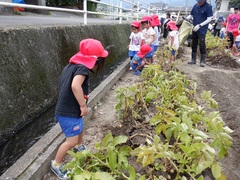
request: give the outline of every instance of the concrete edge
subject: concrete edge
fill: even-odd
[[[25,180],[41,180],[43,175],[48,171],[51,159],[54,159],[58,146],[63,142],[65,138],[61,131],[59,124],[57,124],[50,130],[38,141],[21,157],[9,168],[4,172],[2,176],[0,176],[0,180],[8,180],[12,179]],[[127,59],[124,63],[119,66],[116,70],[97,87],[90,93],[90,99],[89,97],[88,107],[93,108],[96,103],[100,100],[121,77],[125,74],[129,67],[129,60]],[[92,109],[90,112],[85,118],[85,124],[87,127],[88,120],[92,115]]]

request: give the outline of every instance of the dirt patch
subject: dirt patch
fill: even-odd
[[[233,136],[233,145],[229,152],[229,155],[221,162],[224,171],[228,179],[235,180],[240,180],[240,117],[240,93],[238,92],[240,88],[240,72],[238,68],[227,63],[222,63],[218,60],[218,64],[213,65],[209,59],[207,61],[207,66],[203,68],[199,66],[199,62],[195,65],[188,65],[186,61],[190,61],[191,51],[190,47],[185,47],[182,51],[181,60],[177,66],[182,72],[186,74],[197,83],[198,89],[199,91],[206,90],[211,90],[215,100],[219,103],[219,110],[224,120],[228,126],[234,130]],[[86,144],[89,149],[93,148],[95,142],[100,141],[110,131],[115,135],[126,135],[130,137],[129,143],[133,148],[146,143],[146,139],[145,135],[154,133],[154,129],[148,125],[149,116],[142,119],[144,120],[135,121],[131,124],[127,123],[120,123],[117,118],[115,107],[117,103],[115,97],[115,92],[116,88],[121,86],[126,87],[136,83],[136,82],[141,81],[140,77],[131,74],[131,72],[127,72],[117,83],[94,108],[94,114],[85,129],[84,143]],[[149,169],[141,169],[139,165],[136,163],[134,158],[130,160],[137,172],[144,171],[148,173]],[[44,177],[44,179],[49,179],[53,180],[58,178],[49,171]],[[206,179],[213,179],[211,175],[205,174]]]
[[[240,58],[236,57],[230,56],[219,54],[221,55],[219,55],[209,58],[206,59],[206,62],[209,66],[214,67],[220,69],[239,69],[240,67],[240,63],[239,65],[238,60]]]
[[[207,59],[207,66],[203,68],[199,67],[199,63],[195,65],[188,65],[186,61],[190,61],[190,49],[186,47],[184,55],[185,61],[177,66],[181,71],[186,74],[197,83],[198,89],[200,91],[207,90],[212,92],[214,99],[218,102],[219,106],[219,110],[224,121],[235,132],[232,134],[233,140],[233,145],[229,152],[229,154],[222,162],[222,166],[225,173],[228,179],[235,180],[240,180],[240,129],[240,105],[239,107],[240,99],[240,93],[238,92],[240,87],[240,76],[239,65],[237,61],[233,59],[223,60],[224,59],[215,60],[218,58],[216,57],[212,59]],[[216,61],[215,65],[211,64]]]

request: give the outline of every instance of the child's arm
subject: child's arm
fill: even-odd
[[[142,61],[140,65],[138,66],[137,66],[136,70],[138,70],[144,67],[145,63],[145,61]]]
[[[156,33],[150,36],[154,37],[152,39],[152,40],[149,45],[153,44],[153,43],[156,39],[157,38]]]
[[[73,78],[72,82],[71,87],[73,93],[75,97],[78,102],[79,106],[80,106],[81,114],[80,116],[84,116],[88,114],[88,111],[85,98],[84,97],[83,88],[82,90],[82,85],[86,77],[83,75],[77,75]]]
[[[132,63],[134,64],[138,64],[138,62],[134,60],[133,61]]]

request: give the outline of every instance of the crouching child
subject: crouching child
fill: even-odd
[[[144,58],[146,55],[147,54],[152,51],[152,50],[151,46],[147,44],[143,44],[140,49],[138,53],[136,54],[135,55],[132,59],[130,63],[130,69],[134,70],[133,71],[132,74],[139,76],[141,75],[141,72],[143,68],[145,63]]]

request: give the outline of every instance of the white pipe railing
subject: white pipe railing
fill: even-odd
[[[45,6],[33,5],[25,4],[21,4],[5,2],[0,2],[0,6],[9,7],[16,7],[32,9],[44,10],[55,11],[67,12],[82,13],[83,15],[84,20],[84,24],[87,24],[87,14],[92,14],[108,16],[115,16],[119,17],[119,24],[121,24],[123,19],[123,18],[130,19],[128,18],[136,19],[138,20],[141,16],[142,15],[146,15],[140,13],[140,2],[144,3],[147,7],[148,8],[142,7],[141,8],[149,10],[147,12],[148,15],[152,14],[156,14],[159,13],[155,11],[150,8],[151,7],[158,9],[158,8],[147,3],[141,0],[137,0],[139,1],[136,3],[131,2],[127,0],[120,0],[119,5],[120,6],[116,5],[110,4],[99,1],[93,0],[84,0],[83,3],[83,10],[70,9],[64,8],[60,8]],[[115,8],[117,9],[117,14],[107,13],[103,12],[99,12],[87,11],[87,4],[89,1]],[[123,7],[123,2],[125,2],[131,5],[132,7],[137,6],[137,8],[136,17],[133,12],[133,8],[130,9],[126,8]],[[130,14],[125,14],[124,15],[123,10],[127,10],[127,11],[131,12],[131,16]]]

